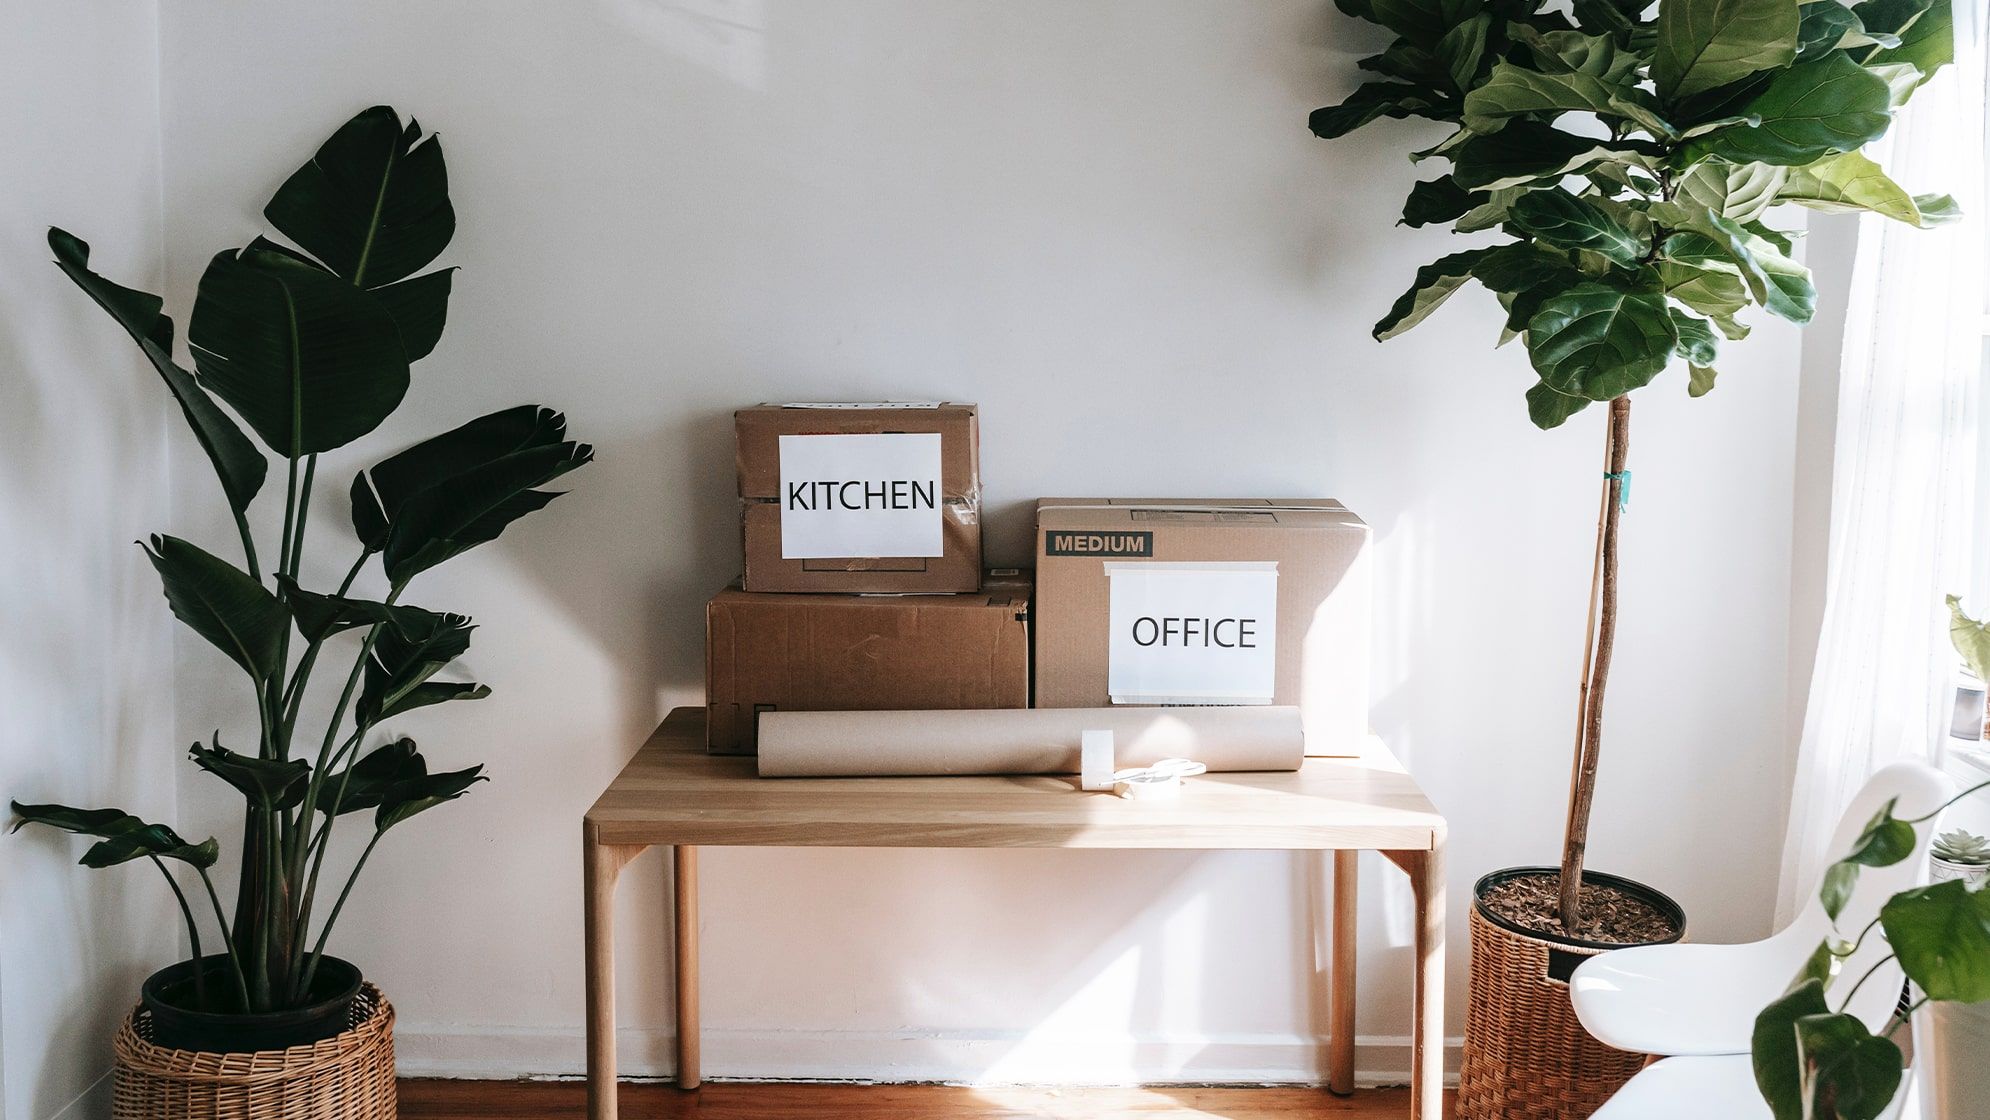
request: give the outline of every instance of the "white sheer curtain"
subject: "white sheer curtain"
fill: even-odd
[[[1956,0],[1956,61],[1924,86],[1869,154],[1910,192],[1950,192],[1967,213],[1962,223],[1923,231],[1871,215],[1861,217],[1843,349],[1832,479],[1825,609],[1795,771],[1782,867],[1778,920],[1787,921],[1837,853],[1825,852],[1833,826],[1857,789],[1875,769],[1899,758],[1934,758],[1953,669],[1943,596],[1967,589],[1972,546],[1984,313],[1983,156],[1985,80],[1982,0]]]

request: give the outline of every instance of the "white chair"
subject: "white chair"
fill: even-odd
[[[1665,1056],[1747,1055],[1755,1017],[1767,1005],[1783,995],[1801,967],[1832,928],[1814,889],[1806,906],[1789,926],[1763,941],[1732,945],[1682,943],[1622,949],[1594,956],[1574,971],[1570,983],[1572,1003],[1583,1026],[1598,1039],[1621,1050]],[[1866,783],[1842,817],[1830,844],[1833,858],[1848,854],[1867,823],[1893,798],[1895,817],[1910,818],[1934,813],[1953,792],[1953,782],[1939,770],[1917,762],[1901,762],[1884,767]],[[1837,926],[1844,938],[1857,938],[1891,895],[1927,880],[1927,849],[1936,828],[1933,820],[1915,826],[1915,848],[1906,859],[1887,867],[1864,869]],[[1849,1009],[1876,1031],[1895,1009],[1905,976],[1890,960],[1861,985]],[[1844,963],[1834,991],[1843,993],[1888,952],[1876,929]]]
[[[1593,957],[1574,972],[1570,984],[1573,1006],[1585,1028],[1601,1041],[1624,1050],[1667,1056],[1636,1075],[1591,1120],[1674,1120],[1688,1116],[1719,1117],[1723,1120],[1769,1120],[1771,1114],[1756,1088],[1749,1051],[1755,1016],[1785,992],[1800,968],[1832,928],[1814,889],[1806,906],[1789,926],[1763,941],[1734,945],[1676,944],[1616,950]],[[1869,780],[1843,815],[1831,841],[1833,858],[1848,854],[1867,824],[1891,798],[1896,818],[1931,815],[1953,793],[1953,784],[1939,769],[1908,761],[1885,767]],[[1906,859],[1884,868],[1865,868],[1837,925],[1843,936],[1855,939],[1891,895],[1926,881],[1928,851],[1936,821],[1915,825],[1915,847]],[[1905,976],[1890,960],[1863,982],[1848,1008],[1875,1031],[1882,1028],[1895,1010]],[[1888,953],[1876,929],[1845,962],[1833,992],[1844,992]],[[1912,1078],[1906,1078],[1887,1115],[1899,1115],[1912,1092]]]

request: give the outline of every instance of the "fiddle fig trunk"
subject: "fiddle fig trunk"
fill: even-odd
[[[1617,617],[1619,525],[1629,480],[1627,469],[1629,397],[1620,395],[1611,402],[1607,426],[1603,493],[1593,572],[1570,797],[1561,863],[1560,890],[1560,915],[1564,931],[1573,931],[1582,918],[1580,887],[1601,746],[1603,707],[1613,653]]]

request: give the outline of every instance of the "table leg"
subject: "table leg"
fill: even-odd
[[[622,869],[645,848],[641,845],[614,845],[601,843],[596,826],[584,824],[583,851],[584,875],[584,940],[588,1089],[588,1112],[590,1120],[615,1120],[617,1112],[616,1073],[616,1028],[613,951],[614,893]]]
[[[677,1087],[686,1090],[696,1090],[701,1083],[699,989],[698,878],[698,847],[681,845],[674,849],[676,1035],[677,1041]]]
[[[1443,1113],[1445,1019],[1443,1010],[1444,992],[1446,911],[1444,856],[1444,838],[1441,832],[1433,840],[1432,850],[1416,853],[1409,867],[1416,904],[1417,929],[1415,938],[1416,968],[1414,991],[1414,1020],[1411,1120],[1437,1120]]]
[[[1357,917],[1359,851],[1338,850],[1333,853],[1334,875],[1332,914],[1329,1024],[1328,1087],[1333,1094],[1344,1096],[1354,1091]]]

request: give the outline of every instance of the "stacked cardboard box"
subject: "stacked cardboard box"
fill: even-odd
[[[722,591],[707,606],[708,747],[718,753],[754,753],[759,712],[774,710],[904,710],[1027,707],[1030,581],[1019,571],[992,574],[984,587],[980,537],[977,409],[971,403],[759,405],[735,413],[744,570],[741,586]]]

